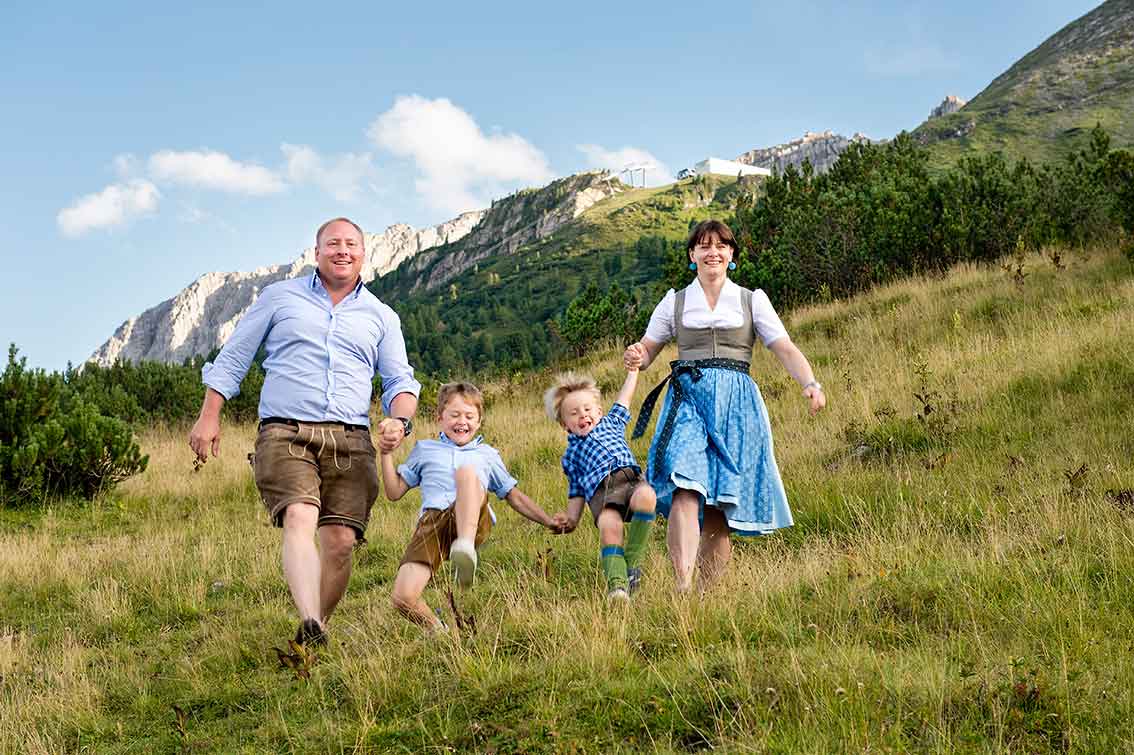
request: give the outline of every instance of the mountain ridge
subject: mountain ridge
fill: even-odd
[[[1098,123],[1109,132],[1116,147],[1134,145],[1134,26],[1134,0],[1109,0],[1057,31],[1007,69],[956,112],[929,118],[911,132],[921,144],[930,148],[932,162],[939,166],[950,164],[969,151],[1000,151],[1011,157],[1043,161],[1057,160],[1085,145],[1090,129]]]
[[[176,295],[127,320],[86,360],[108,367],[117,360],[175,362],[209,352],[223,344],[262,289],[272,283],[313,271],[315,267],[314,248],[310,247],[291,263],[262,267],[246,272],[210,272],[199,277]],[[361,272],[364,281],[369,281],[395,268],[405,260],[425,249],[453,241],[467,234],[483,217],[486,211],[481,210],[466,213],[434,226],[416,230],[405,224],[391,225],[381,234],[364,233],[366,261]]]

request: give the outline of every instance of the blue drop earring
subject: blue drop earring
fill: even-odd
[[[737,265],[734,261],[730,261],[728,265],[728,269],[731,271],[736,269]]]
[[[694,262],[690,262],[688,268],[692,271],[696,271],[697,269],[697,264]]]

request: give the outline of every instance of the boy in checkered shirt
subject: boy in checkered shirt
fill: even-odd
[[[608,598],[613,601],[626,601],[639,585],[641,568],[655,516],[656,495],[650,485],[646,482],[626,440],[626,427],[630,418],[629,407],[638,379],[638,370],[631,369],[609,414],[604,414],[601,404],[601,394],[593,378],[569,373],[560,375],[544,397],[547,414],[567,431],[567,449],[561,461],[568,483],[567,531],[573,530],[580,519],[584,505],[588,505],[600,536],[602,567],[607,580]]]

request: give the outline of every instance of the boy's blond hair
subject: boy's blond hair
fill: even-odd
[[[482,392],[472,383],[461,381],[444,384],[438,389],[436,415],[440,417],[449,401],[455,396],[459,396],[468,403],[476,407],[480,421],[484,420],[484,400]]]
[[[594,378],[588,375],[583,375],[572,373],[564,373],[557,376],[554,385],[545,392],[544,397],[545,410],[549,418],[562,424],[560,413],[561,405],[566,396],[576,391],[588,391],[593,395],[596,401],[601,401],[601,393]]]

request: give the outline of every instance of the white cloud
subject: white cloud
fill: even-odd
[[[675,180],[669,167],[663,162],[644,149],[629,146],[616,150],[609,150],[601,146],[592,144],[577,145],[577,149],[586,156],[588,167],[606,169],[617,175],[624,169],[630,166],[646,168],[646,181],[648,185],[655,186],[670,183]]]
[[[280,176],[271,170],[255,164],[237,162],[224,153],[209,150],[197,151],[181,151],[163,150],[150,156],[148,163],[149,171],[155,180],[187,184],[234,193],[253,195],[265,195],[283,191],[287,186]]]
[[[545,154],[517,134],[494,133],[486,135],[468,113],[445,98],[430,100],[417,95],[399,96],[390,110],[380,115],[370,126],[368,134],[375,144],[398,156],[413,160],[419,173],[414,185],[427,203],[437,209],[455,213],[484,207],[489,200],[521,185],[542,184],[554,178]]]
[[[115,156],[112,163],[115,173],[123,180],[135,178],[138,174],[140,170],[140,164],[137,156],[131,153],[124,153]]]
[[[350,201],[356,199],[364,184],[373,185],[367,179],[373,175],[373,167],[370,153],[346,153],[325,157],[309,146],[284,143],[280,147],[287,160],[286,173],[289,180],[295,185],[312,184],[318,186],[340,201]]]
[[[155,211],[161,194],[153,183],[137,178],[126,183],[112,184],[100,192],[80,197],[75,203],[59,212],[57,216],[58,226],[64,235],[74,238],[96,229],[121,226],[131,219]]]

